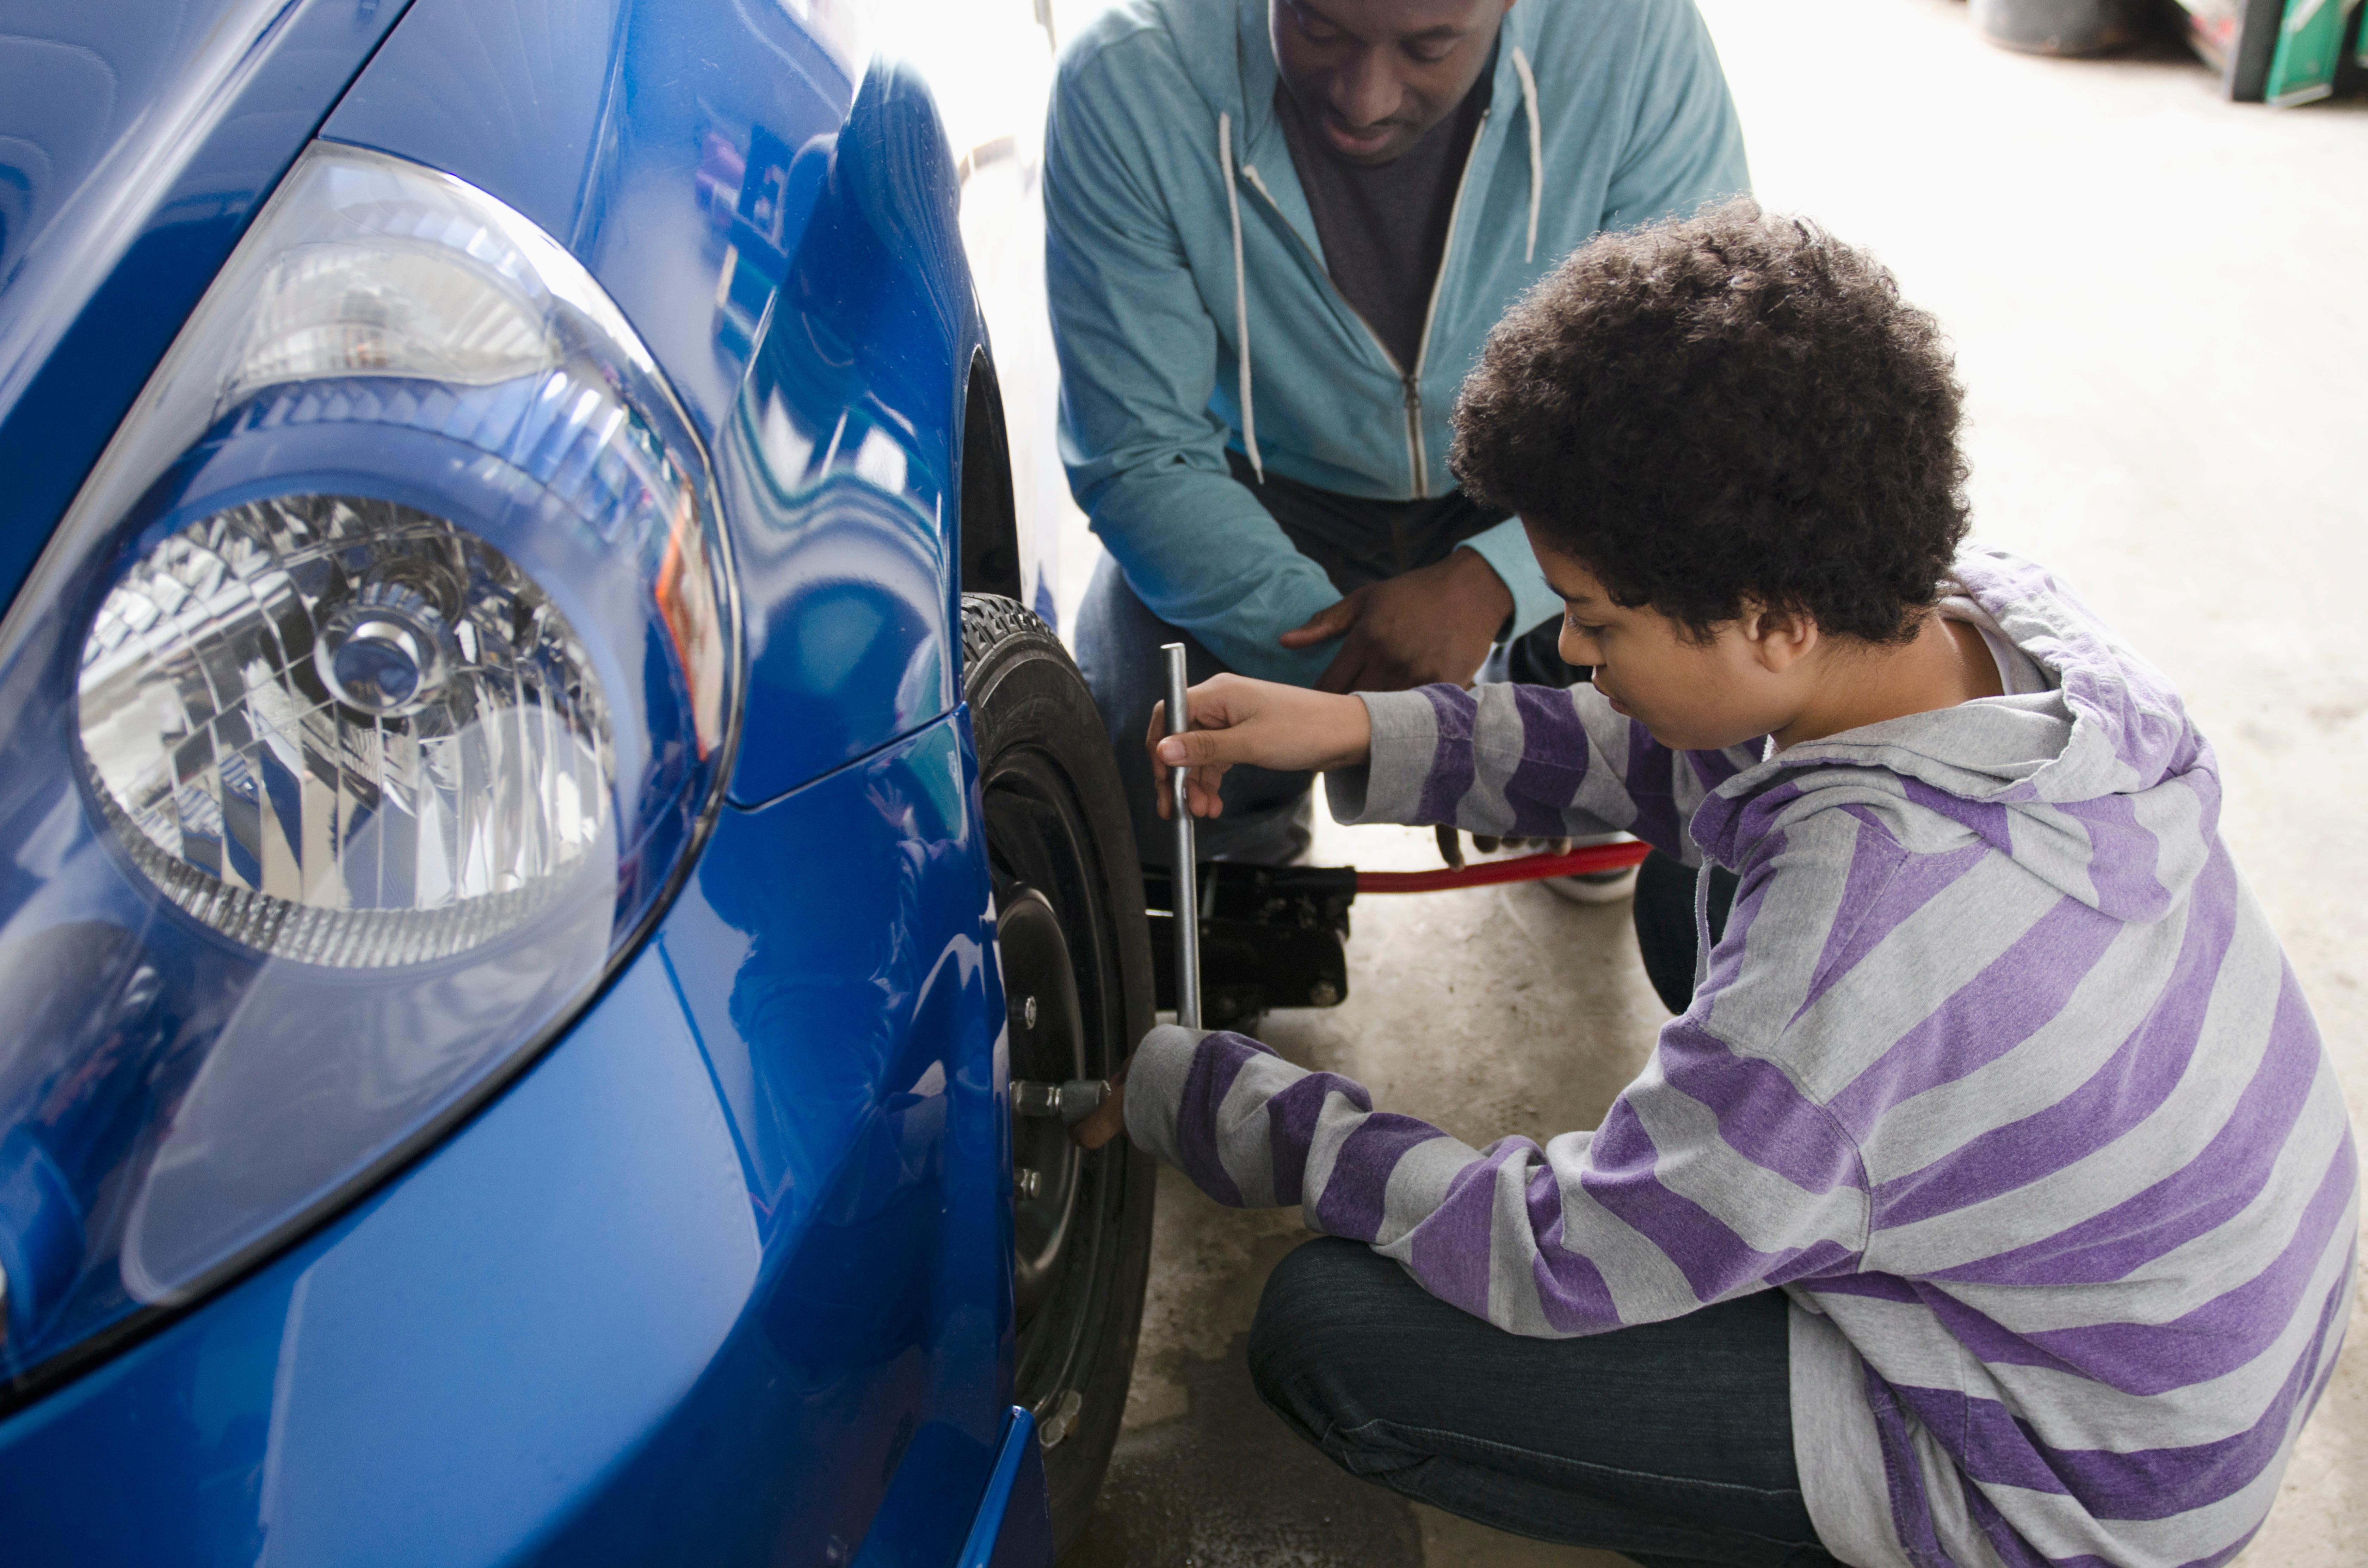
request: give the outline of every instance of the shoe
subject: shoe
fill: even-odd
[[[1540,879],[1540,885],[1559,898],[1577,904],[1600,905],[1627,901],[1634,892],[1638,869],[1634,866],[1616,869]]]
[[[1634,866],[1617,869],[1542,879],[1542,884],[1551,892],[1566,902],[1587,905],[1602,905],[1626,901],[1634,895],[1638,869]],[[1633,842],[1632,835],[1622,833],[1574,840],[1574,846]]]

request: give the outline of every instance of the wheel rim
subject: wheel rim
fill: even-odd
[[[1057,761],[1042,751],[1021,750],[997,760],[982,788],[989,858],[995,880],[1014,1078],[1045,1081],[1108,1076],[1124,1055],[1119,978],[1104,881],[1076,790]],[[1016,1397],[1033,1410],[1085,1382],[1084,1365],[1109,1289],[1097,1260],[1115,1225],[1122,1193],[1117,1143],[1088,1153],[1076,1148],[1057,1119],[1013,1119],[1014,1169],[1036,1169],[1042,1184],[1033,1199],[1013,1193],[1017,1331]],[[1031,995],[1038,1012],[1032,1028],[1024,1016]]]
[[[1017,883],[1008,896],[998,899],[998,933],[1009,1017],[1010,1068],[1012,1078],[1055,1083],[1085,1076],[1086,1051],[1074,970],[1057,913],[1041,891]],[[1030,1322],[1053,1290],[1075,1216],[1083,1156],[1059,1119],[1013,1117],[1014,1216],[1014,1280],[1017,1310],[1022,1324]],[[1025,1176],[1035,1177],[1032,1194]]]

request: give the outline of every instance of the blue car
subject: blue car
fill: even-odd
[[[962,170],[924,77],[873,48],[846,0],[194,0],[139,6],[11,0],[0,36],[0,1559],[34,1565],[1044,1564],[1083,1528],[1121,1416],[1147,1269],[1152,1181],[1142,1155],[1070,1142],[1058,1085],[1106,1077],[1151,1020],[1155,992],[1140,869],[1102,730],[1068,655],[1029,609],[996,375],[958,227]]]

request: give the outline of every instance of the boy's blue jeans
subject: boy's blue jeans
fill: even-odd
[[[1267,1284],[1247,1346],[1250,1370],[1262,1397],[1295,1429],[1349,1471],[1465,1517],[1535,1539],[1618,1551],[1649,1568],[1715,1563],[1732,1568],[1833,1568],[1804,1505],[1791,1434],[1787,1308],[1781,1292],[1764,1292],[1704,1308],[1680,1318],[1577,1339],[1550,1340],[1512,1335],[1427,1294],[1395,1264],[1358,1243],[1326,1236],[1286,1256]]]

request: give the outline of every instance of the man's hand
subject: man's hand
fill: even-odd
[[[1401,690],[1440,681],[1468,687],[1514,605],[1511,593],[1485,558],[1468,548],[1457,548],[1445,561],[1356,590],[1280,638],[1282,646],[1300,649],[1345,633],[1345,641],[1317,683],[1315,690],[1330,693]]]
[[[1214,817],[1222,812],[1219,782],[1227,767],[1239,763],[1289,772],[1327,769],[1364,762],[1371,747],[1371,724],[1364,704],[1354,697],[1329,694],[1226,674],[1190,688],[1186,695],[1192,729],[1179,734],[1168,735],[1164,701],[1154,709],[1146,739],[1156,783],[1156,807],[1163,819],[1171,815],[1168,777],[1172,766],[1189,766],[1188,800],[1194,816]]]

